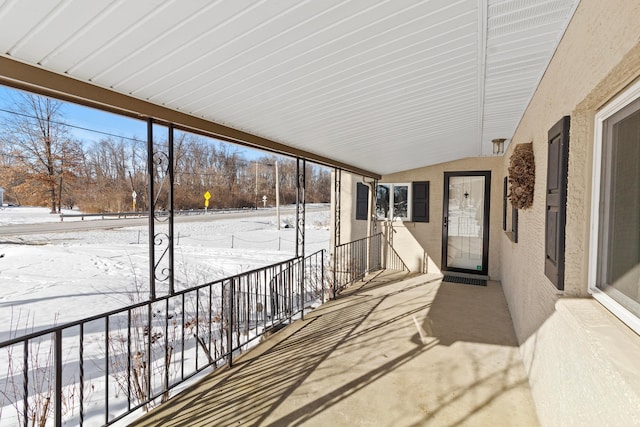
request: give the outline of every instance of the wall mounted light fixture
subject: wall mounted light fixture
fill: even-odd
[[[493,148],[493,155],[499,155],[504,154],[504,142],[507,140],[504,138],[497,138],[499,139],[494,139],[492,140]]]

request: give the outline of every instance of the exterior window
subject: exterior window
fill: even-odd
[[[378,219],[386,219],[390,218],[390,185],[386,184],[378,184],[376,191],[376,215]]]
[[[408,185],[393,185],[393,217],[398,217],[404,219],[408,219]]]
[[[410,184],[378,184],[376,192],[376,215],[378,219],[403,220],[409,220],[410,204]]]
[[[592,199],[592,238],[590,252],[590,272],[589,279],[591,290],[596,297],[615,314],[640,334],[640,161],[640,82],[613,101],[596,116],[596,137],[594,157],[594,193]]]

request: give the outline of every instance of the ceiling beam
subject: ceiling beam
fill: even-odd
[[[151,118],[158,123],[167,125],[171,123],[178,129],[249,147],[295,157],[303,158],[312,162],[372,178],[379,179],[381,175],[348,164],[242,131],[178,111],[67,76],[53,72],[0,55],[0,84],[114,113],[144,120]]]

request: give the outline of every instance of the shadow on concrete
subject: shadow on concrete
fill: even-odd
[[[135,425],[156,426],[262,425],[278,426],[303,425],[454,425],[502,419],[525,420],[520,425],[533,425],[537,423],[514,335],[499,284],[483,288],[441,283],[437,277],[426,275],[409,277],[388,274],[373,275],[367,282],[351,287],[340,298],[317,309],[306,318],[284,329],[240,359],[232,369],[221,369],[144,417]]]

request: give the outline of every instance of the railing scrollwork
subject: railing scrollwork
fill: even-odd
[[[173,126],[169,124],[167,142],[166,146],[154,142],[153,129],[153,120],[148,118],[148,139],[147,143],[148,153],[148,160],[149,220],[149,265],[150,287],[150,299],[154,300],[157,296],[157,284],[166,282],[169,296],[174,294],[173,229],[174,214],[173,197],[174,176],[173,147]],[[166,230],[157,231],[156,226],[168,227]]]

